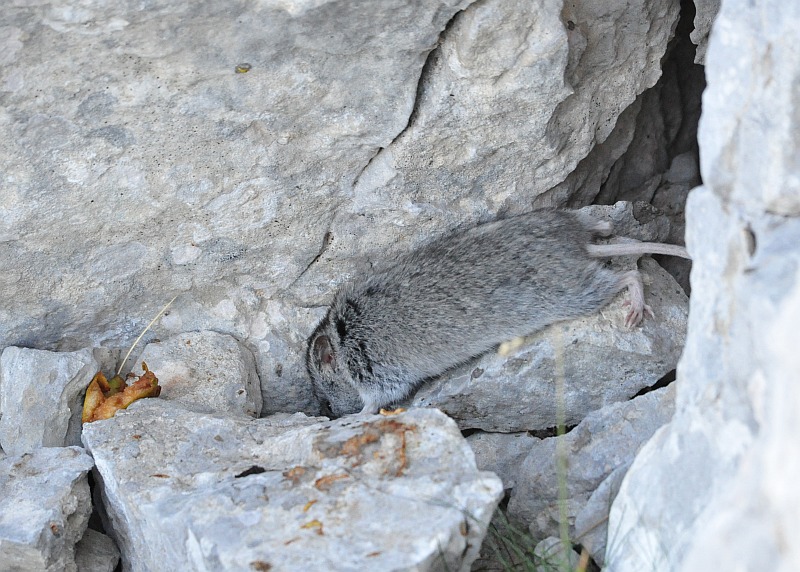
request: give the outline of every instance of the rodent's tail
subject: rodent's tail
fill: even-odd
[[[661,254],[692,259],[685,248],[677,245],[649,242],[623,242],[625,243],[603,244],[591,244],[587,245],[587,251],[590,256],[595,257],[609,257],[630,255]]]

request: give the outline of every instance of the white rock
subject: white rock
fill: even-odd
[[[800,478],[800,427],[796,413],[800,405],[797,325],[800,321],[800,144],[797,139],[797,86],[800,79],[800,59],[793,36],[800,22],[800,5],[773,0],[752,4],[738,0],[724,1],[711,33],[706,60],[709,81],[700,128],[701,169],[705,186],[691,192],[687,209],[687,244],[693,256],[691,315],[686,350],[678,369],[678,396],[674,419],[643,447],[624,480],[610,513],[608,570],[616,572],[648,569],[699,570],[718,569],[790,571],[800,569],[800,541],[792,532],[800,526],[798,482]]]
[[[262,407],[262,398],[259,378],[255,368],[255,361],[251,352],[231,336],[209,331],[183,333],[161,342],[148,343],[137,361],[139,366],[135,371],[141,375],[141,362],[145,362],[150,370],[154,372],[162,389],[160,398],[179,403],[187,409],[203,413],[240,414],[259,417]]]
[[[641,450],[625,479],[611,511],[609,531],[610,570],[638,570],[646,562],[660,568],[681,568],[701,570],[710,558],[749,570],[792,570],[800,560],[790,548],[768,531],[793,524],[795,517],[773,508],[783,497],[789,505],[797,497],[785,483],[800,472],[788,460],[799,454],[794,440],[785,436],[798,434],[795,420],[786,418],[784,411],[796,401],[795,349],[783,346],[783,340],[794,340],[795,321],[800,318],[795,305],[800,264],[800,225],[793,219],[784,220],[750,215],[723,202],[707,188],[693,190],[688,209],[689,247],[694,256],[692,311],[686,351],[678,369],[679,390],[675,418]],[[783,459],[781,470],[774,477],[764,468],[769,454]],[[758,427],[767,421],[785,429],[778,437]],[[752,229],[758,246],[752,254],[748,229]]]
[[[705,64],[705,58],[708,45],[708,37],[713,23],[716,16],[719,11],[722,0],[694,0],[696,10],[694,21],[694,29],[690,35],[692,42],[697,45],[697,50],[695,62],[701,64]]]
[[[558,436],[544,439],[532,445],[517,474],[517,481],[508,506],[509,518],[526,523],[535,539],[558,535],[560,518],[559,499],[559,487],[562,479],[567,492],[566,511],[569,523],[570,539],[581,544],[587,531],[595,536],[604,539],[608,511],[615,492],[603,484],[607,479],[618,480],[615,470],[627,468],[642,445],[672,416],[675,393],[672,384],[624,403],[614,404],[591,414],[563,437],[560,445]],[[593,555],[598,553],[602,562],[602,544],[590,542],[586,546]],[[567,455],[567,473],[560,472],[558,465],[559,455]],[[597,502],[601,495],[591,499],[600,488],[605,489],[605,504]],[[576,530],[576,520],[581,521],[581,530]]]
[[[354,201],[339,211],[330,230],[336,239],[299,284],[307,298],[316,290],[315,300],[324,300],[330,285],[358,271],[359,261],[365,259],[364,246],[355,250],[352,236],[367,245],[366,258],[387,257],[455,227],[505,213],[529,211],[533,200],[564,180],[594,145],[607,139],[620,113],[645,89],[652,86],[661,74],[652,67],[663,54],[677,19],[677,4],[656,0],[595,3],[545,1],[536,6],[514,0],[495,0],[473,4],[455,19],[424,69],[416,111],[405,130],[370,163],[354,188]],[[611,155],[602,159],[596,169],[610,168]],[[638,36],[641,42],[632,50],[628,43]],[[620,81],[612,87],[604,78],[612,76]],[[626,28],[625,35],[614,31],[616,25]],[[610,107],[600,102],[614,100]],[[559,191],[567,196],[573,189]]]
[[[14,455],[31,451],[39,447],[57,447],[80,444],[80,418],[83,404],[82,397],[92,378],[100,368],[91,350],[85,349],[77,352],[61,353],[14,347],[7,347],[0,357],[0,444],[7,454]]]
[[[619,116],[613,130],[605,140],[596,144],[587,156],[582,159],[575,168],[563,181],[535,199],[534,206],[539,208],[562,207],[569,205],[586,205],[594,202],[608,178],[611,171],[618,160],[629,150],[636,131],[638,117],[644,94],[640,94]]]
[[[454,418],[462,428],[479,428],[486,431],[505,432],[546,429],[556,426],[556,404],[563,399],[567,425],[575,425],[589,413],[609,404],[629,399],[674,369],[683,348],[688,310],[688,299],[673,278],[654,261],[646,257],[640,262],[643,275],[650,285],[645,287],[645,295],[655,314],[655,319],[647,317],[639,327],[629,331],[623,324],[627,310],[623,305],[626,294],[621,294],[608,306],[595,315],[556,324],[526,339],[526,346],[505,357],[492,353],[425,386],[416,395],[412,403],[418,406],[435,406]],[[558,396],[561,378],[564,398]]]
[[[792,32],[800,19],[800,4],[773,0],[751,4],[745,0],[727,0],[714,23],[706,64],[709,87],[703,95],[703,114],[698,133],[703,180],[714,193],[739,206],[753,215],[758,211],[790,217],[800,216],[800,179],[795,151],[798,147],[794,116],[797,111],[796,84],[800,75],[800,56],[797,52]],[[743,114],[748,119],[742,124]]]
[[[164,400],[141,400],[109,420],[87,425],[82,438],[95,458],[104,503],[127,570],[243,569],[332,570],[467,570],[476,555],[487,525],[503,490],[498,477],[476,469],[473,454],[452,421],[434,410],[415,410],[393,417],[350,417],[329,423],[299,415],[275,419],[243,420],[188,412]]]
[[[94,530],[87,528],[82,538],[75,546],[75,560],[78,572],[113,572],[118,564],[120,556],[119,551],[113,541],[107,536]]]
[[[76,543],[83,536],[91,511],[91,503],[87,474],[94,462],[80,447],[63,448],[41,448],[31,453],[0,459],[0,568],[13,572],[20,571],[77,572],[74,553]]]

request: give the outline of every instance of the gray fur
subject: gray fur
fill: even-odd
[[[448,235],[406,255],[393,264],[343,286],[336,294],[326,315],[309,339],[306,363],[318,400],[329,408],[328,415],[339,416],[360,411],[370,412],[409,397],[424,380],[438,375],[510,339],[535,332],[555,322],[596,312],[608,303],[619,290],[628,286],[635,295],[638,272],[620,273],[607,268],[586,250],[596,232],[603,232],[604,225],[581,220],[573,212],[545,210],[509,218]],[[634,298],[629,322],[634,326],[649,309],[641,298],[639,305]]]

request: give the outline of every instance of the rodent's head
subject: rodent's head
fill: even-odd
[[[306,355],[306,367],[313,384],[314,393],[320,404],[323,414],[331,418],[337,418],[345,415],[359,412],[363,406],[363,402],[355,388],[355,383],[342,355],[344,349],[340,347],[340,341],[335,328],[331,324],[327,316],[309,338]]]

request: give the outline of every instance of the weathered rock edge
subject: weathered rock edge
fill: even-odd
[[[453,421],[437,410],[416,409],[394,417],[375,416],[328,421],[298,415],[248,420],[193,413],[159,400],[142,400],[109,420],[85,426],[82,440],[95,458],[97,477],[111,530],[120,548],[126,569],[135,572],[156,569],[262,569],[317,569],[468,570],[477,553],[490,518],[502,493],[502,484],[494,474],[477,470],[472,452]]]

